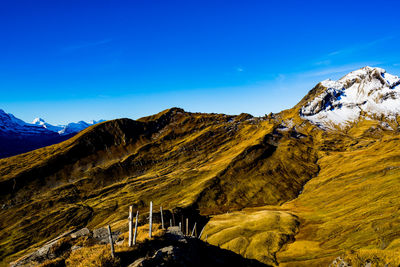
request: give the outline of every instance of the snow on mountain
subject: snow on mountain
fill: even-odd
[[[35,118],[32,124],[39,126],[40,126],[54,132],[56,132],[58,133],[63,130],[65,126],[61,125],[54,126],[50,124],[45,122],[43,119],[39,118]]]
[[[76,123],[70,123],[65,126],[59,131],[57,132],[61,135],[64,135],[78,132],[90,126],[104,121],[104,120],[95,121],[93,120],[88,123],[84,121],[80,121]]]
[[[89,123],[81,121],[77,123],[71,123],[67,125],[58,125],[54,126],[45,122],[42,118],[37,118],[31,123],[27,123],[17,118],[13,115],[7,113],[0,109],[0,158],[8,157],[19,154],[46,146],[58,143],[66,140],[78,132],[90,126],[99,122],[93,121]]]
[[[382,68],[373,68],[367,66],[346,75],[337,81],[325,80],[318,85],[326,89],[325,90],[303,106],[300,110],[301,117],[323,127],[329,127],[333,125],[343,125],[351,121],[357,120],[362,115],[369,117],[384,115],[387,119],[394,119],[400,112],[400,77],[389,74]]]
[[[61,136],[76,133],[90,126],[99,123],[105,120],[96,121],[92,121],[88,123],[81,121],[77,123],[70,123],[66,125],[52,125],[39,118],[34,119],[32,123],[27,123],[11,114],[7,113],[0,109],[0,132],[10,135],[10,134],[17,135],[19,134],[24,135],[49,134],[53,134],[56,133]]]
[[[33,122],[31,123],[37,126],[45,128],[49,130],[57,133],[61,135],[66,135],[79,132],[84,129],[90,126],[105,121],[103,120],[95,121],[93,120],[88,123],[83,121],[80,121],[76,123],[70,123],[66,125],[57,125],[55,126],[45,122],[43,119],[39,118],[35,118]]]
[[[15,117],[14,115],[7,113],[0,109],[0,132],[10,135],[14,135],[18,134],[23,135],[48,134],[52,134],[52,132],[46,129],[41,127],[37,127],[36,125],[28,124],[21,120]]]

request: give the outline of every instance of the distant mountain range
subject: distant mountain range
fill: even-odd
[[[22,120],[17,118],[12,114],[7,113],[0,109],[0,158],[6,157],[26,152],[45,146],[61,142],[75,135],[75,134],[88,127],[103,121],[104,120],[87,122],[81,121],[74,123],[70,123],[66,125],[57,125],[55,126],[45,122],[42,118],[37,118],[31,123],[27,123]]]
[[[42,119],[40,118],[36,118],[32,123],[33,125],[42,127],[46,129],[51,131],[56,132],[61,135],[68,135],[72,133],[76,133],[90,126],[105,121],[103,120],[95,121],[93,120],[89,122],[81,121],[80,121],[76,123],[70,123],[66,125],[57,125],[55,126],[50,124],[46,122]]]

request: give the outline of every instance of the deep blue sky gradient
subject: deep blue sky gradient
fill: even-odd
[[[112,119],[120,117],[138,118],[175,106],[194,112],[214,112],[232,114],[246,112],[258,116],[292,107],[319,81],[329,78],[336,79],[348,72],[367,65],[383,67],[392,74],[400,75],[400,21],[397,15],[400,5],[400,1],[221,1],[171,1],[124,1],[2,0],[0,4],[0,108],[28,122],[39,116],[51,123],[63,123],[80,120],[101,119]]]

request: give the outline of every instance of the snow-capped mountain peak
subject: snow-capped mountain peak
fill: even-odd
[[[323,90],[300,109],[300,115],[314,123],[323,127],[329,127],[335,124],[342,125],[357,119],[362,115],[372,117],[379,115],[383,115],[389,119],[393,119],[398,114],[400,114],[400,77],[389,74],[382,68],[375,68],[367,66],[346,75],[337,81],[325,80],[318,84]]]
[[[42,119],[40,118],[36,118],[32,123],[32,124],[45,128],[49,130],[57,133],[61,135],[66,135],[79,132],[80,131],[90,126],[98,123],[103,121],[104,120],[95,121],[93,120],[88,123],[84,121],[80,121],[76,123],[70,123],[66,125],[52,125],[46,122]]]
[[[36,125],[34,125],[26,123],[22,120],[17,118],[13,115],[9,113],[7,113],[0,109],[0,133],[9,134],[7,135],[13,134],[28,135],[37,134],[41,134],[52,133],[45,129]]]
[[[45,121],[41,118],[35,118],[32,123],[33,124],[37,125],[41,125],[45,124]]]
[[[76,133],[90,126],[105,121],[103,120],[96,121],[92,120],[91,122],[87,123],[83,121],[79,121],[78,123],[70,123],[66,125],[52,125],[48,123],[43,119],[38,117],[33,120],[32,123],[27,123],[22,120],[17,118],[13,115],[5,112],[0,108],[0,132],[17,134],[18,133],[31,135],[29,134],[46,133],[52,134],[56,133],[60,135],[67,135],[71,134]]]
[[[13,115],[9,113],[4,112],[1,108],[0,110],[0,120],[1,122],[6,123],[11,126],[11,125],[24,126],[26,123],[23,121],[17,118]]]

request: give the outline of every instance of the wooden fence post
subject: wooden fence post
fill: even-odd
[[[172,210],[172,215],[173,225],[171,226],[175,226],[176,225],[175,221],[175,217],[173,212]]]
[[[164,225],[163,214],[162,206],[160,206],[161,220],[162,225],[162,229],[164,229]]]
[[[186,218],[186,235],[189,235],[189,220],[190,219]]]
[[[153,204],[151,200],[150,203],[150,210],[149,225],[149,236],[151,239],[152,235],[152,212]]]
[[[179,223],[179,228],[182,233],[182,226],[180,221]]]
[[[133,206],[129,206],[129,233],[128,246],[131,247],[132,247],[133,241]]]
[[[182,226],[181,230],[184,235],[184,218],[182,214],[181,216],[181,224],[182,222],[181,226],[182,224],[181,228]]]
[[[201,231],[198,237],[200,240],[201,238],[201,237],[205,228],[205,226],[204,226]]]
[[[195,236],[196,226],[197,223],[195,222],[191,235],[193,238]]]
[[[111,229],[109,224],[108,226],[109,240],[111,247],[111,255],[113,259],[114,257],[114,247],[112,235]]]
[[[134,232],[133,245],[136,245],[137,232],[138,224],[138,217],[139,211],[137,211],[135,223],[135,228]]]
[[[168,226],[172,227],[172,219],[170,219],[170,225]]]

